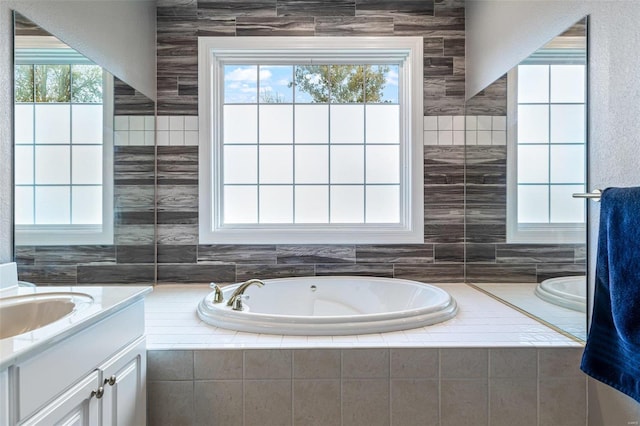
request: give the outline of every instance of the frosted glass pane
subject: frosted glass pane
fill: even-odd
[[[551,222],[556,223],[584,223],[585,219],[585,204],[584,199],[577,199],[572,197],[572,193],[584,193],[584,185],[559,185],[557,186],[552,186],[550,195],[551,201]]]
[[[580,145],[561,145],[557,146],[551,146],[551,183],[584,183],[585,179],[585,169],[584,146]]]
[[[36,184],[70,184],[70,146],[35,146],[35,178]]]
[[[224,143],[257,143],[258,132],[257,125],[257,105],[224,105],[224,135],[223,137]]]
[[[35,105],[35,143],[70,143],[70,105],[39,105]]]
[[[548,103],[549,99],[549,65],[520,65],[518,68],[518,86],[517,99],[519,103]]]
[[[329,170],[328,155],[329,150],[327,146],[297,146],[295,150],[295,181],[297,184],[304,183],[328,183]]]
[[[293,103],[293,66],[260,65],[259,67],[260,89],[260,103]]]
[[[548,186],[544,185],[530,185],[526,186],[522,185],[518,185],[518,223],[548,223],[549,219],[549,213],[548,209],[549,205],[548,196]]]
[[[518,143],[547,143],[549,139],[549,107],[545,105],[518,105],[518,120],[517,125]]]
[[[72,105],[72,142],[75,144],[101,144],[103,140],[103,110],[102,105]]]
[[[70,224],[70,187],[66,186],[59,187],[53,186],[51,187],[36,187],[35,192],[35,224]]]
[[[260,223],[293,223],[293,186],[260,186]]]
[[[551,68],[551,103],[585,103],[585,65],[553,65]]]
[[[400,118],[398,105],[366,105],[366,141],[368,144],[379,143],[399,143],[399,122]]]
[[[366,150],[366,179],[367,183],[399,183],[399,146],[368,146]]]
[[[15,184],[33,184],[34,180],[33,171],[34,171],[33,156],[33,146],[15,146],[15,169],[14,173],[15,179]]]
[[[331,146],[331,155],[330,174],[332,183],[364,183],[364,146]]]
[[[332,186],[330,192],[331,207],[330,208],[330,223],[364,223],[364,186]]]
[[[102,188],[99,186],[94,186],[80,187],[74,186],[72,189],[72,224],[102,224]]]
[[[268,183],[293,184],[293,148],[289,146],[261,146],[259,149],[259,182],[262,184]]]
[[[258,67],[254,65],[247,66],[229,65],[224,67],[224,103],[253,103],[257,102],[257,89]]]
[[[549,179],[549,150],[548,146],[535,146],[519,145],[517,155],[518,183],[548,183]]]
[[[329,125],[329,105],[295,105],[295,141],[297,144],[310,143],[328,143]]]
[[[224,184],[253,184],[257,183],[257,171],[258,167],[257,158],[257,146],[224,146],[224,161],[223,165],[224,175]]]
[[[15,187],[15,223],[19,225],[34,224],[34,210],[33,187]]]
[[[583,143],[585,140],[585,110],[583,105],[551,105],[551,143]]]
[[[14,138],[16,144],[25,143],[34,143],[34,105],[20,105],[16,104],[14,107],[15,133]]]
[[[330,111],[330,137],[331,143],[364,143],[364,105],[332,105]]]
[[[224,186],[224,216],[223,223],[228,224],[257,223],[258,216],[257,201],[257,186]]]
[[[399,186],[376,186],[366,185],[366,223],[399,223],[400,208],[399,201]]]
[[[295,223],[328,223],[329,219],[329,191],[327,186],[295,186]]]
[[[72,149],[72,184],[93,184],[102,185],[102,146],[74,146]]]
[[[289,105],[261,105],[259,108],[259,141],[261,144],[278,143],[282,143],[289,144],[293,143],[293,106]]]

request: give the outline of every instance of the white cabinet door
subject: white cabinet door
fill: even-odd
[[[0,425],[8,425],[9,423],[10,404],[9,399],[9,376],[8,369],[4,369],[6,370],[0,371]]]
[[[34,416],[26,420],[22,425],[27,426],[48,426],[52,425],[71,426],[99,426],[99,399],[92,392],[97,391],[100,384],[100,374],[97,370],[73,386],[52,402],[47,405]]]
[[[107,426],[137,426],[146,424],[146,344],[144,338],[140,338],[110,359],[100,368],[103,372],[103,384],[105,391],[102,401],[102,425]]]

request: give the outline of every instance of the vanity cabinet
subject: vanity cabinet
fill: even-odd
[[[47,349],[17,362],[6,370],[7,377],[9,425],[73,425],[136,426],[146,424],[146,344],[144,334],[144,302],[140,300],[113,313],[102,320],[52,345]]]
[[[48,425],[57,425],[90,426],[99,425],[99,402],[95,395],[100,383],[100,376],[98,371],[95,371],[58,397],[51,403],[46,406],[41,410],[37,414],[21,424],[25,426]]]
[[[101,367],[102,375],[102,384],[104,391],[102,398],[102,426],[134,425],[146,425],[146,347],[144,338],[139,340],[115,356]]]
[[[102,366],[91,373],[23,423],[24,426],[48,425],[59,424],[85,426],[102,425],[107,426],[114,425],[145,425],[145,419],[145,361],[145,339],[141,338],[109,360]]]

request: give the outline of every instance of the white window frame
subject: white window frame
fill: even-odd
[[[77,224],[61,225],[15,225],[15,244],[44,246],[57,245],[91,245],[114,244],[114,194],[113,171],[113,125],[114,109],[114,87],[113,76],[107,72],[103,70],[103,138],[102,151],[103,155],[102,208],[102,225],[81,225]],[[35,39],[23,36],[22,47],[28,47],[32,45],[42,47],[44,37],[39,37]],[[70,57],[77,56],[77,61],[68,61],[61,58],[61,63],[91,63],[85,58],[70,49],[67,53]],[[69,48],[56,39],[52,37],[44,42],[52,48]],[[50,57],[40,62],[44,64],[54,63]],[[30,60],[28,64],[38,64],[38,61]]]
[[[199,37],[199,237],[201,243],[260,244],[365,243],[420,243],[424,241],[423,170],[423,37]],[[330,224],[314,225],[292,224],[270,224],[226,225],[222,223],[222,166],[221,162],[222,128],[213,123],[222,123],[223,63],[260,63],[260,59],[270,62],[310,64],[323,59],[332,63],[352,63],[359,61],[380,64],[402,64],[399,70],[402,82],[399,95],[400,113],[401,199],[400,224]]]
[[[561,223],[527,223],[523,224],[518,222],[518,174],[517,165],[518,161],[517,154],[517,113],[518,109],[517,90],[518,75],[516,66],[508,72],[507,77],[507,202],[506,233],[507,243],[532,243],[536,244],[553,243],[586,243],[586,217],[583,224]],[[585,97],[585,111],[588,106],[588,99]],[[585,139],[585,150],[588,142]]]

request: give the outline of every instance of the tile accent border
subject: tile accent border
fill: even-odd
[[[154,146],[156,134],[155,119],[154,115],[148,115],[144,116],[138,115],[119,115],[114,117],[114,146]]]

